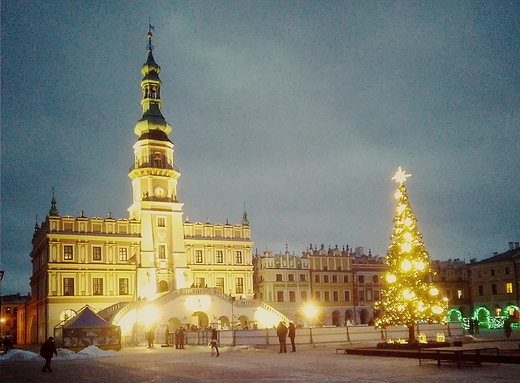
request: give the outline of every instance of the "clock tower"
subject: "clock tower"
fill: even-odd
[[[141,70],[143,77],[141,82],[143,117],[135,124],[134,133],[139,137],[134,145],[134,163],[128,174],[132,181],[133,195],[133,203],[128,209],[131,220],[139,220],[141,224],[141,242],[140,253],[136,255],[137,279],[137,296],[143,298],[154,299],[157,293],[174,290],[184,286],[183,280],[187,270],[187,263],[185,254],[182,215],[183,204],[177,201],[177,184],[180,174],[174,162],[174,143],[167,137],[173,128],[165,121],[161,111],[162,103],[160,95],[162,82],[159,77],[160,69],[153,56],[152,33],[148,31],[148,57]]]

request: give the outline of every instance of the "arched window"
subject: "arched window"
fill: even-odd
[[[162,281],[159,282],[159,293],[165,292],[168,291],[168,285],[167,281],[162,280]]]
[[[163,167],[162,166],[162,155],[159,153],[155,153],[154,158],[154,167],[159,168]]]

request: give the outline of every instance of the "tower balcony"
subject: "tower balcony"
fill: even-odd
[[[137,168],[134,163],[129,169],[129,173],[137,169],[144,169],[148,168],[159,169],[173,170],[177,172],[179,172],[179,168],[176,166],[168,164],[158,164],[154,162],[150,162],[146,163],[141,163]]]

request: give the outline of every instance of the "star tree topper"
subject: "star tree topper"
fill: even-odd
[[[401,166],[399,166],[398,170],[392,179],[393,180],[394,180],[401,185],[403,185],[403,184],[406,180],[408,178],[412,175],[410,174],[406,174],[406,172],[401,169]]]

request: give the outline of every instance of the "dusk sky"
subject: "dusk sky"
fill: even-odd
[[[385,255],[390,244],[396,201],[393,196],[398,186],[392,179],[399,166],[412,175],[406,182],[409,199],[431,259],[482,259],[507,250],[509,241],[520,241],[520,3],[516,1],[211,1],[22,1],[2,0],[1,147],[1,264],[4,294],[29,293],[31,239],[35,223],[45,221],[54,189],[60,215],[99,217],[127,218],[132,193],[128,170],[133,163],[134,126],[141,116],[141,67],[145,61],[149,18],[155,28],[153,40],[155,61],[161,66],[163,114],[173,128],[170,138],[175,144],[175,162],[181,171],[177,195],[190,221],[240,224],[245,201],[255,250],[301,253],[313,245],[362,247],[376,255]]]

